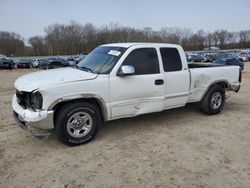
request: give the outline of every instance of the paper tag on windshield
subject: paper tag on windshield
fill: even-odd
[[[110,55],[117,56],[119,56],[121,52],[116,50],[111,50],[107,53]]]

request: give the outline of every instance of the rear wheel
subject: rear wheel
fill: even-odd
[[[55,131],[58,138],[61,142],[65,144],[70,146],[74,146],[82,144],[87,142],[94,138],[97,133],[99,127],[101,123],[101,119],[100,112],[97,106],[91,103],[85,102],[76,102],[72,103],[68,103],[68,104],[62,106],[56,114]]]
[[[208,91],[203,98],[200,104],[201,110],[203,112],[210,115],[215,114],[216,114],[220,113],[224,106],[225,102],[225,89],[218,85],[213,85]]]

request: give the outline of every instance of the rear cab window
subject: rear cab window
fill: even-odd
[[[182,63],[179,52],[176,48],[164,47],[165,48],[160,48],[160,53],[162,58],[163,66],[165,72],[179,71],[182,70]]]

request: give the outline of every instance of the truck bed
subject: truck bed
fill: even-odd
[[[225,66],[229,66],[227,65],[222,65],[207,63],[188,63],[188,67],[189,69],[202,68],[218,67]]]
[[[189,64],[190,69],[189,70],[191,78],[190,89],[190,95],[188,101],[189,102],[195,102],[200,101],[203,96],[203,95],[210,86],[210,85],[215,83],[216,82],[224,82],[230,84],[239,84],[239,76],[240,72],[238,66],[231,66],[227,65],[225,66],[218,65],[220,66],[208,64]]]

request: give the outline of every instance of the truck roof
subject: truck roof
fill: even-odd
[[[178,47],[180,46],[176,44],[162,43],[112,43],[108,44],[101,45],[103,46],[111,46],[128,48],[132,46],[144,46],[146,45],[154,47],[160,47],[158,46],[163,47]]]

